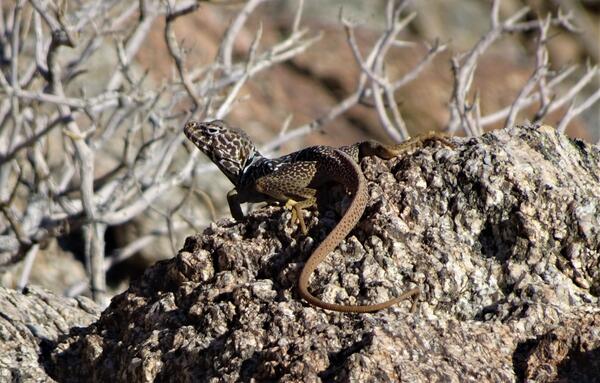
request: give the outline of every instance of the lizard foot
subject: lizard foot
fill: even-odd
[[[308,233],[304,220],[302,213],[302,208],[298,202],[292,199],[288,199],[284,207],[287,209],[291,210],[292,214],[292,221],[298,223],[304,236]]]

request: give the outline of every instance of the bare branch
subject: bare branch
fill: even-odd
[[[527,6],[523,8],[503,22],[499,22],[499,1],[494,1],[490,15],[492,27],[478,42],[471,50],[464,54],[453,58],[452,63],[452,67],[454,74],[454,86],[450,111],[450,120],[448,123],[447,130],[452,133],[456,132],[462,126],[468,133],[473,134],[473,117],[468,113],[471,108],[467,99],[467,95],[472,83],[473,77],[477,66],[478,60],[492,44],[496,41],[530,10]]]
[[[170,54],[174,61],[181,80],[187,92],[194,104],[192,112],[193,113],[198,109],[201,104],[201,101],[195,91],[194,86],[186,70],[181,50],[175,36],[173,29],[173,23],[178,17],[183,16],[195,10],[195,8],[187,8],[176,13],[170,14],[166,17],[165,34],[165,39]]]
[[[546,70],[546,66],[544,64],[542,67],[538,67],[532,75],[527,82],[522,88],[510,107],[508,115],[505,121],[504,128],[508,128],[514,125],[518,113],[521,109],[522,105],[522,101],[534,88],[539,82],[541,78],[545,75]]]
[[[220,119],[224,117],[230,109],[234,100],[237,96],[242,87],[250,76],[251,69],[254,59],[259,42],[262,36],[262,24],[260,25],[250,49],[249,56],[246,67],[245,75],[240,78],[235,84],[229,93],[227,97],[218,110],[215,115],[215,118]]]
[[[218,60],[223,66],[225,71],[228,72],[232,65],[232,55],[234,42],[237,36],[246,22],[249,16],[259,5],[266,0],[249,0],[238,14],[232,21],[225,33],[222,39],[218,55]]]
[[[565,114],[558,123],[557,130],[561,132],[564,132],[566,128],[573,118],[579,115],[589,108],[593,105],[600,100],[600,89],[598,89],[583,102],[577,106],[573,103]]]
[[[304,0],[299,0],[297,10],[294,17],[294,21],[292,25],[292,34],[298,33],[304,7]]]
[[[446,45],[440,45],[436,42],[429,50],[425,57],[414,68],[401,78],[391,83],[372,70],[373,65],[378,54],[385,52],[387,48],[382,49],[382,45],[388,44],[392,46],[400,27],[404,27],[414,16],[410,15],[400,21],[398,17],[402,4],[391,1],[388,5],[388,12],[391,12],[391,17],[387,17],[391,26],[391,30],[386,29],[374,45],[366,59],[363,59],[353,34],[353,27],[340,13],[340,19],[346,29],[349,45],[357,62],[362,70],[355,91],[337,104],[331,107],[328,112],[309,123],[295,128],[284,134],[281,134],[270,142],[263,146],[263,150],[269,152],[289,141],[294,140],[320,129],[339,116],[360,102],[366,102],[367,97],[374,97],[373,89],[366,86],[369,79],[375,84],[386,83],[388,100],[393,92],[416,78],[438,53],[442,52],[446,49]],[[387,132],[398,141],[408,134],[403,125],[403,121],[397,109],[394,113],[399,128],[391,128],[392,124],[385,110],[386,101],[380,100],[378,111],[380,118],[389,120]]]
[[[32,267],[37,255],[39,248],[39,244],[35,244],[28,250],[25,257],[25,261],[23,265],[23,269],[21,275],[17,284],[17,290],[22,291],[27,287]]]
[[[154,7],[150,5],[150,0],[140,0],[140,7],[141,19],[130,38],[128,40],[125,46],[125,52],[124,56],[127,63],[130,62],[138,51],[147,35],[154,21],[158,15],[158,13]],[[124,77],[122,71],[116,71],[108,82],[107,89],[110,91],[118,89]]]
[[[507,117],[510,110],[510,106],[489,114],[481,118],[481,122],[482,126],[487,126],[495,123]],[[547,84],[547,89],[553,89],[559,85],[572,74],[577,69],[576,66],[571,66],[562,71],[551,80]],[[521,107],[525,108],[531,105],[539,100],[540,94],[536,93],[521,99]],[[547,109],[546,113],[550,113],[554,110]]]
[[[412,68],[412,69],[399,79],[394,82],[392,86],[393,89],[396,90],[406,85],[416,79],[421,73],[431,62],[436,56],[438,54],[446,50],[448,45],[441,45],[437,39],[432,46],[428,50],[427,54],[423,57],[419,63]]]

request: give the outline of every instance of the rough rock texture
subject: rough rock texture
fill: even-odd
[[[45,371],[41,362],[44,357],[44,353],[51,350],[58,337],[74,330],[75,326],[88,326],[100,316],[100,310],[93,301],[83,297],[72,299],[62,298],[38,287],[32,287],[21,293],[15,290],[0,287],[0,382],[54,382]]]
[[[196,237],[190,237],[176,258],[155,264],[123,294],[117,296],[95,324],[62,338],[51,352],[47,371],[57,381],[246,381],[250,379],[290,381],[511,381],[525,379],[591,381],[600,377],[600,309],[597,302],[600,291],[600,148],[558,134],[548,126],[540,128],[515,128],[469,139],[454,138],[458,148],[424,147],[405,157],[388,161],[368,158],[361,163],[369,184],[371,200],[358,226],[312,278],[312,290],[326,301],[344,303],[381,302],[407,288],[421,285],[423,291],[416,313],[410,314],[410,302],[373,314],[343,314],[315,309],[299,300],[295,286],[303,262],[340,217],[348,202],[340,188],[328,189],[320,204],[321,210],[309,213],[310,235],[304,238],[290,221],[290,213],[278,207],[262,208],[240,223],[225,219]]]

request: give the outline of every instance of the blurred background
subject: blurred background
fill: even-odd
[[[370,138],[389,143],[432,130],[467,136],[515,124],[544,122],[558,127],[570,136],[594,143],[600,141],[600,77],[596,67],[600,53],[600,0],[415,1],[185,1],[96,2],[83,0],[70,2],[2,1],[0,104],[0,284],[19,289],[33,282],[64,295],[89,294],[101,303],[122,290],[151,263],[175,256],[185,240],[219,218],[229,217],[225,194],[233,185],[183,138],[182,129],[186,119],[222,118],[246,131],[263,151],[274,157],[313,144],[339,146]],[[384,95],[379,106],[376,95]]]

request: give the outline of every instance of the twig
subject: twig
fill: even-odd
[[[262,36],[262,22],[257,31],[249,52],[248,59],[244,76],[243,76],[238,80],[230,91],[227,97],[221,105],[217,112],[215,114],[215,118],[219,119],[223,118],[230,109],[234,100],[237,96],[242,87],[250,76],[251,69],[255,58],[257,48],[259,43]]]
[[[175,36],[173,29],[173,22],[179,17],[195,11],[196,8],[187,8],[176,13],[168,14],[166,20],[165,31],[164,36],[169,52],[175,63],[178,73],[186,91],[192,100],[194,105],[191,113],[193,113],[200,107],[201,102],[195,91],[194,86],[186,70],[183,57]]]
[[[558,123],[557,130],[560,132],[565,132],[566,128],[572,119],[577,116],[581,114],[593,105],[600,100],[600,89],[598,89],[583,102],[577,106],[575,106],[574,101],[568,110]]]
[[[526,83],[522,88],[516,97],[511,106],[507,117],[505,121],[504,128],[508,128],[514,125],[517,115],[521,108],[522,102],[521,100],[525,98],[534,88],[545,75],[546,71],[546,66],[544,65],[540,67],[537,67],[535,71]]]
[[[39,248],[39,244],[34,244],[27,252],[25,258],[21,275],[17,284],[17,290],[22,292],[26,287],[28,283],[32,267],[37,255]]]
[[[450,119],[447,126],[447,130],[452,134],[462,127],[468,133],[473,134],[474,128],[472,123],[473,119],[469,112],[471,108],[467,99],[467,95],[471,86],[478,60],[491,45],[503,35],[513,25],[529,11],[529,7],[523,7],[502,23],[499,19],[499,0],[494,0],[492,7],[490,18],[492,27],[476,44],[472,49],[462,55],[456,56],[452,59],[452,67],[454,75],[454,86],[450,111]],[[481,123],[483,124],[483,117]]]
[[[222,64],[225,71],[228,72],[232,65],[232,55],[235,39],[246,22],[249,16],[254,10],[258,6],[266,0],[249,0],[244,6],[243,8],[232,21],[225,33],[221,41],[218,55],[218,61]]]

